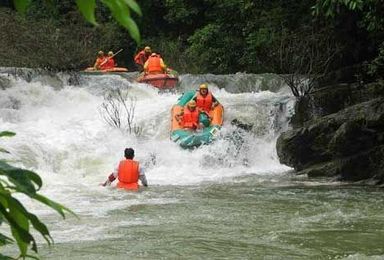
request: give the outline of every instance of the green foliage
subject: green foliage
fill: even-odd
[[[18,18],[11,22],[0,21],[0,43],[7,51],[0,55],[0,66],[26,66],[65,69],[77,69],[92,65],[97,50],[115,50],[123,48],[124,52],[116,56],[119,66],[133,66],[133,56],[139,49],[129,39],[129,34],[137,41],[142,37],[143,43],[140,47],[150,45],[153,49],[162,53],[167,64],[182,73],[233,73],[239,71],[254,73],[274,72],[289,73],[276,66],[270,67],[270,52],[276,52],[276,44],[280,43],[284,33],[298,35],[304,40],[313,33],[326,32],[325,38],[334,35],[334,44],[342,47],[340,54],[333,62],[332,69],[353,66],[365,62],[370,63],[379,54],[379,45],[384,39],[384,6],[380,0],[270,0],[141,0],[139,8],[135,0],[48,0],[20,0],[30,2],[27,9],[28,24]],[[96,27],[90,28],[89,24],[82,22],[84,17],[92,24],[99,23]],[[125,26],[120,30],[115,28],[117,23]],[[20,21],[22,26],[14,25]],[[308,26],[311,30],[302,30]],[[0,20],[4,19],[0,13]]]
[[[354,12],[362,14],[362,26],[366,28],[369,31],[373,31],[382,29],[384,24],[384,18],[383,16],[384,6],[380,0],[317,0],[316,4],[312,8],[313,14],[318,16],[323,15],[326,17],[334,18],[346,9]]]
[[[174,24],[176,24],[180,23],[184,25],[190,25],[196,22],[198,13],[199,15],[199,8],[191,2],[187,2],[182,0],[165,0],[165,4],[167,8],[167,14],[165,18],[170,22]]]
[[[111,50],[115,51],[119,49],[123,46],[130,46],[134,47],[127,34],[122,28],[113,23],[104,23],[97,27],[93,27],[86,25],[77,12],[73,13],[70,20],[80,21],[77,23],[63,21],[63,25],[58,26],[57,21],[42,19],[32,20],[18,15],[8,10],[0,9],[0,46],[7,50],[6,52],[0,52],[0,66],[42,68],[67,70],[80,68],[83,69],[93,65],[97,51],[101,49],[107,51]],[[120,66],[124,64],[118,60]],[[116,56],[119,60],[120,55]]]
[[[142,15],[141,10],[138,4],[133,0],[101,0],[102,3],[109,8],[113,16],[120,25],[127,29],[133,39],[139,44],[140,42],[140,35],[139,30],[135,21],[131,17],[131,10],[140,16]],[[97,25],[95,16],[96,0],[76,0],[77,7],[86,20],[92,24]],[[16,8],[19,12],[24,13],[26,12],[27,8],[30,4],[32,0],[13,0]]]
[[[86,0],[88,1],[80,0],[76,0],[76,4],[77,4],[79,10],[85,18],[88,21],[92,24],[94,25],[98,25],[97,24],[95,16],[96,0]]]
[[[279,40],[279,33],[275,32],[273,28],[259,28],[258,30],[250,33],[246,36],[245,40],[247,44],[244,51],[248,54],[242,57],[242,62],[251,65],[255,67],[261,67],[265,68],[266,66],[264,61],[268,58],[271,51],[273,51],[270,46],[273,46],[275,42]],[[270,67],[268,71],[274,70],[275,69]]]
[[[196,72],[203,73],[207,72],[214,73],[232,73],[237,71],[258,72],[266,72],[263,63],[271,41],[275,40],[278,31],[282,30],[284,24],[294,29],[305,21],[310,20],[308,16],[302,15],[302,11],[309,10],[310,5],[305,1],[284,1],[283,5],[281,1],[254,1],[232,0],[219,1],[215,0],[196,1],[178,0],[165,0],[167,13],[164,17],[169,22],[171,30],[170,35],[176,32],[182,47],[180,55],[186,58],[190,64],[188,72]],[[182,72],[180,68],[175,68]],[[159,41],[164,39],[160,37]]]
[[[102,0],[101,2],[108,6],[113,16],[122,26],[128,30],[132,38],[139,44],[140,42],[140,35],[139,30],[136,24],[132,18],[131,19],[130,11],[131,5],[136,6],[131,10],[135,11],[138,15],[142,14],[140,10],[133,0],[130,1],[126,0]],[[129,5],[127,4],[130,3]]]
[[[31,1],[32,0],[14,0],[14,3],[15,7],[19,12],[24,13],[25,13]]]
[[[41,178],[35,173],[31,171],[12,166],[4,160],[0,160],[0,188],[0,224],[8,224],[10,228],[14,240],[0,233],[0,246],[16,242],[20,252],[20,257],[24,258],[28,256],[28,247],[30,246],[33,251],[37,253],[37,244],[35,239],[30,230],[32,226],[37,232],[41,234],[48,244],[54,243],[46,225],[35,215],[28,211],[20,201],[14,197],[14,194],[21,193],[34,200],[44,204],[56,211],[64,218],[66,212],[74,213],[65,207],[37,193],[43,184]],[[0,137],[8,136],[14,136],[12,132],[4,131],[0,133]],[[0,258],[11,259],[8,257],[0,254]]]
[[[1,132],[0,133],[0,137],[10,137],[15,136],[15,133],[8,131],[3,131]]]
[[[219,47],[223,42],[223,38],[218,36],[221,34],[221,30],[219,26],[214,24],[210,24],[198,30],[187,40],[190,45],[187,54],[191,61],[195,63],[204,72],[218,72],[216,66],[226,66],[220,62],[223,57],[224,53],[220,53],[223,49]]]
[[[383,79],[384,75],[384,42],[382,42],[379,48],[379,52],[376,58],[372,60],[373,61],[369,63],[367,67],[367,73],[371,76]]]
[[[361,10],[363,9],[364,1],[362,0],[318,0],[316,4],[312,7],[314,15],[318,15],[322,13],[324,13],[325,16],[330,17],[334,17],[340,10],[340,8],[344,6],[350,10]]]

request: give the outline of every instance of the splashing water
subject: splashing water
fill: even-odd
[[[246,174],[265,174],[284,171],[288,169],[278,163],[275,152],[275,140],[280,129],[286,128],[288,112],[293,102],[289,94],[283,91],[275,93],[268,91],[232,94],[213,85],[210,89],[225,107],[225,122],[220,136],[214,144],[192,151],[185,151],[169,140],[170,109],[181,93],[161,93],[148,85],[132,83],[116,75],[105,76],[84,76],[84,84],[75,87],[66,85],[58,89],[38,81],[28,83],[21,79],[12,79],[12,86],[2,91],[0,102],[0,121],[2,128],[15,131],[18,135],[6,143],[8,149],[23,162],[23,166],[33,169],[43,175],[48,187],[65,185],[70,175],[74,185],[80,183],[88,188],[93,186],[110,172],[122,156],[123,149],[128,146],[135,147],[136,159],[144,161],[149,155],[156,156],[156,165],[146,171],[152,185],[189,185],[209,180],[213,181]],[[103,101],[103,96],[111,88],[126,88],[130,97],[136,97],[135,123],[143,128],[143,133],[138,137],[113,128],[104,122],[100,114],[100,107]],[[230,124],[234,118],[253,126],[249,133]],[[285,117],[281,124],[275,123]],[[189,89],[197,87],[192,84]]]
[[[64,204],[84,208],[76,197],[81,193],[104,192],[97,184],[104,180],[122,157],[124,147],[135,147],[137,159],[145,163],[152,158],[156,163],[151,163],[145,173],[151,185],[197,185],[203,182],[231,181],[233,177],[252,174],[262,175],[285,172],[288,168],[279,164],[275,151],[275,140],[280,130],[286,128],[288,116],[293,103],[292,98],[284,88],[277,92],[265,91],[242,93],[230,93],[214,84],[210,84],[210,89],[225,107],[225,122],[219,137],[213,144],[191,151],[183,150],[169,139],[170,109],[182,93],[161,93],[156,89],[144,84],[133,83],[117,75],[82,76],[79,86],[71,86],[65,83],[67,77],[61,76],[62,83],[56,86],[40,78],[28,82],[22,78],[3,74],[11,84],[1,92],[0,103],[0,128],[17,132],[16,137],[2,142],[15,158],[20,158],[20,166],[35,170],[42,176],[45,184],[44,192],[48,195],[60,199]],[[130,135],[119,129],[113,128],[104,122],[100,114],[100,107],[103,101],[103,95],[111,88],[127,89],[129,96],[136,98],[135,123],[143,128],[143,132],[140,136]],[[253,126],[251,131],[245,131],[229,124],[234,118]],[[192,75],[187,75],[185,81],[196,82],[207,79],[197,76],[191,81]],[[187,85],[183,83],[182,89],[195,89],[197,84]],[[76,190],[75,199],[68,195],[68,191]],[[87,204],[87,210],[93,210]]]

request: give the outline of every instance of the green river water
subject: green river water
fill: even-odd
[[[347,185],[305,181],[289,176],[275,178],[269,177],[248,176],[236,179],[231,183],[208,183],[198,186],[167,186],[151,187],[138,195],[126,194],[122,198],[129,200],[132,195],[144,200],[174,198],[174,202],[155,204],[141,203],[109,212],[102,220],[80,215],[80,222],[96,223],[100,221],[105,226],[108,222],[125,223],[108,230],[110,236],[115,238],[68,243],[59,243],[52,247],[44,247],[40,249],[42,259],[384,259],[384,216],[382,198],[382,190],[378,189]],[[60,223],[50,223],[56,228],[60,229]],[[78,220],[69,218],[69,222]]]

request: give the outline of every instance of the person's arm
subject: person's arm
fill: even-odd
[[[107,180],[101,185],[103,186],[107,186],[111,185],[112,182],[117,178],[118,174],[118,169],[116,168],[114,172],[109,175]]]
[[[144,72],[147,72],[148,65],[148,61],[146,61],[143,66]]]
[[[139,179],[141,182],[143,186],[147,187],[148,185],[148,184],[145,173],[142,167],[140,167],[139,170]]]
[[[212,95],[212,109],[216,107],[216,106],[220,104],[216,98]]]
[[[145,54],[142,54],[140,57],[141,65],[144,65],[145,64],[147,59],[146,58]]]
[[[181,123],[182,117],[184,113],[183,110],[183,108],[179,113],[175,115],[175,119],[180,123]]]
[[[100,63],[100,59],[98,58],[97,58],[93,67],[94,67],[95,70],[98,70],[99,68]]]
[[[163,72],[166,72],[166,69],[167,67],[164,62],[162,58],[160,58],[160,65],[163,70]]]

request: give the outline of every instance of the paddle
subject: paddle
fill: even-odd
[[[118,51],[110,57],[106,57],[108,58],[99,65],[100,66],[101,66],[105,64],[108,60],[114,57],[119,53],[124,50],[122,49],[121,49]]]

